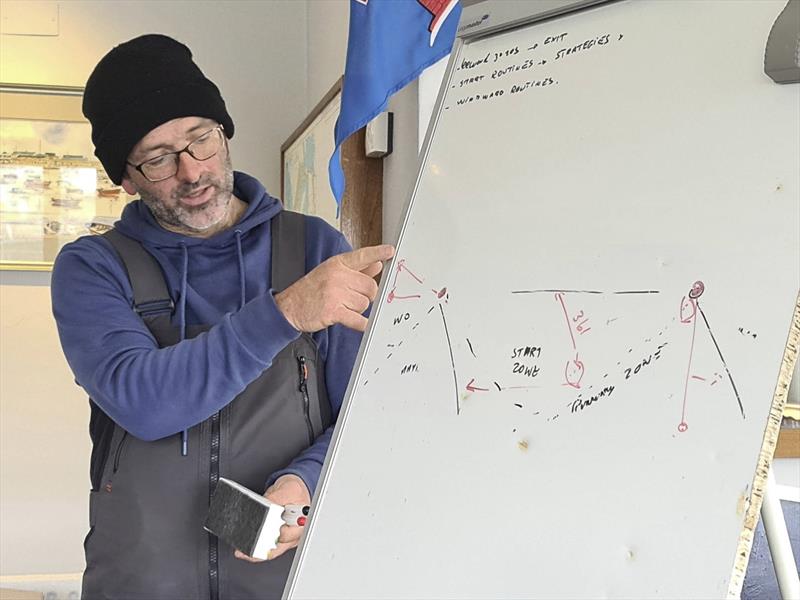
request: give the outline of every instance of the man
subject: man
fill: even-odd
[[[55,264],[52,281],[53,308],[64,352],[78,382],[91,396],[92,484],[83,591],[84,598],[272,598],[281,594],[302,528],[283,526],[278,546],[265,563],[252,560],[202,530],[209,499],[220,475],[263,490],[268,498],[281,504],[309,504],[367,319],[363,315],[378,290],[373,278],[394,251],[389,245],[351,251],[342,235],[319,219],[287,214],[253,177],[232,171],[228,142],[235,127],[217,87],[203,75],[186,46],[164,35],[145,35],[115,47],[97,65],[86,84],[83,109],[91,124],[95,151],[110,179],[141,199],[127,205],[112,235],[84,237],[64,247]]]

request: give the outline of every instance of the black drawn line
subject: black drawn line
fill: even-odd
[[[460,401],[458,393],[458,380],[456,372],[452,348],[445,316],[441,303],[439,306],[446,334],[449,352],[450,353],[451,365],[453,370],[455,395],[456,399],[457,415],[460,415]]]
[[[653,290],[635,290],[631,291],[621,291],[611,292],[614,294],[659,294],[660,292],[661,291]]]
[[[713,333],[704,312],[700,306],[699,301],[695,301],[698,309],[699,310],[720,358],[725,369],[734,392],[743,418],[746,418],[742,403],[737,389],[732,376]]]
[[[602,294],[606,292],[594,290],[576,290],[554,289],[542,289],[540,290],[515,290],[510,293],[515,294],[522,294],[545,293],[555,293],[559,292],[564,293],[579,293],[598,294]]]
[[[502,391],[502,389],[500,385],[496,382],[493,382],[496,387],[497,387],[498,391]]]
[[[395,344],[387,344],[387,347],[394,348],[398,348],[403,345],[403,344],[405,340],[405,339],[401,340]],[[410,332],[409,336],[415,335],[413,334],[414,330],[422,323],[419,321],[414,324],[414,325],[411,329],[412,334]],[[386,357],[388,358],[392,355],[390,353],[390,355]],[[427,314],[430,314],[430,310],[429,313]],[[431,307],[434,308],[436,307]]]
[[[608,292],[596,290],[556,289],[541,289],[537,290],[512,290],[511,294],[523,294],[546,293],[573,293],[596,294],[659,294],[661,291],[653,290],[629,290]]]
[[[432,306],[428,311],[426,314],[430,314],[430,312],[432,312],[434,310],[435,306]]]
[[[477,358],[474,351],[471,343],[469,339],[467,337],[466,340],[469,346],[469,348],[472,354],[475,358]]]
[[[514,407],[515,406],[519,408],[523,408],[523,405],[522,405],[518,403],[514,403]]]

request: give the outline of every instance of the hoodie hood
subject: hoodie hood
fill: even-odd
[[[282,209],[280,201],[270,196],[260,182],[249,175],[239,172],[234,172],[234,195],[249,205],[240,220],[232,227],[222,231],[209,238],[192,237],[166,230],[158,224],[149,209],[142,200],[133,201],[126,206],[119,221],[114,225],[120,232],[150,248],[159,249],[200,246],[220,248],[236,243],[237,232],[241,235],[268,221]]]
[[[173,318],[180,331],[180,339],[184,339],[187,325],[208,325],[218,322],[226,313],[241,309],[248,300],[269,290],[269,276],[264,266],[271,259],[269,220],[283,209],[279,200],[270,196],[255,178],[240,172],[234,172],[234,194],[247,204],[246,212],[235,225],[208,238],[197,238],[169,231],[160,226],[142,200],[133,201],[124,209],[121,219],[114,226],[123,234],[142,243],[160,264],[177,309]]]

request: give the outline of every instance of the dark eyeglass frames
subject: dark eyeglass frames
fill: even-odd
[[[165,180],[175,175],[178,170],[180,154],[186,152],[196,160],[203,161],[208,160],[217,154],[224,142],[224,127],[220,124],[200,135],[180,150],[163,154],[145,161],[137,165],[129,162],[127,164],[133,167],[143,175],[149,182],[157,182]]]

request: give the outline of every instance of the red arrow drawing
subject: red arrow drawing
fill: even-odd
[[[474,378],[466,385],[466,389],[471,392],[478,391],[490,391],[486,388],[484,388],[474,387],[472,384],[475,382]]]

